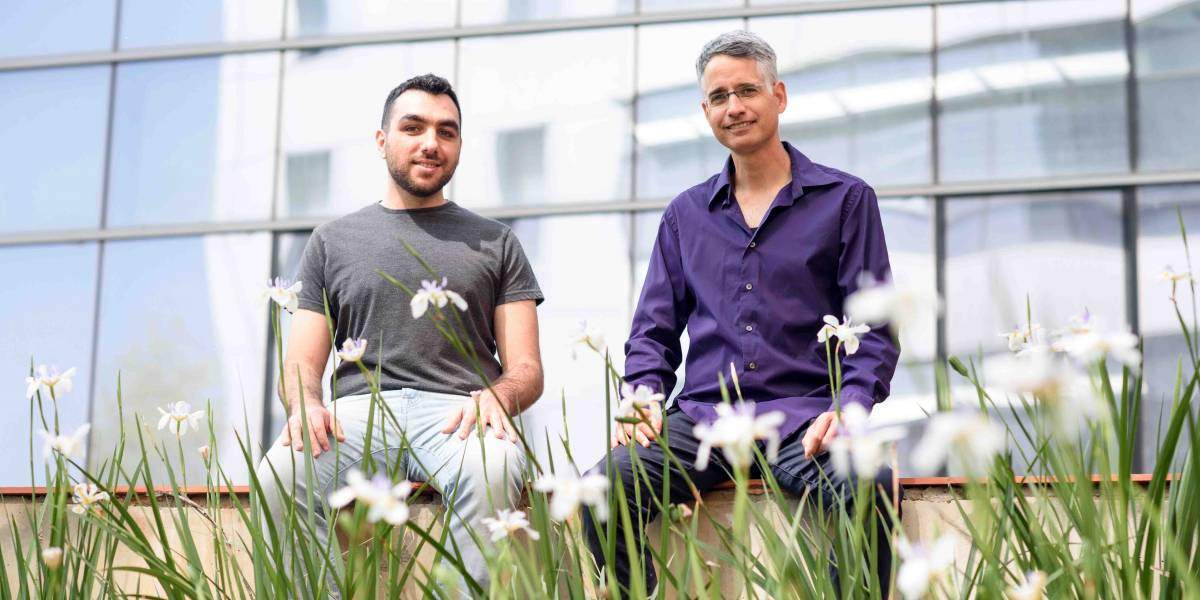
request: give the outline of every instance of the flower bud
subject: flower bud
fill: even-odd
[[[55,570],[61,565],[63,558],[63,549],[59,547],[48,547],[42,551],[42,560],[46,567],[51,570]]]

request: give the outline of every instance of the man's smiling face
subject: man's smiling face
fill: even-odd
[[[409,90],[396,97],[391,108],[391,119],[382,141],[382,147],[390,174],[397,185],[414,196],[426,198],[438,193],[451,179],[457,166],[461,152],[460,115],[452,99],[444,94],[435,95],[419,90]]]
[[[738,154],[749,154],[778,138],[779,114],[786,108],[786,93],[783,82],[767,83],[755,59],[718,55],[712,58],[705,67],[701,85],[704,95],[701,106],[716,139],[723,145]],[[729,94],[722,103],[714,101],[727,92],[757,88],[750,98],[743,98],[736,94]]]

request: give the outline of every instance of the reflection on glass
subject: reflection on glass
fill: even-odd
[[[115,23],[115,0],[95,0],[84,2],[73,0],[45,0],[33,2],[5,2],[3,6],[3,17],[0,21],[0,57],[11,57],[80,52],[107,51],[113,47],[113,27]]]
[[[936,274],[934,255],[933,210],[931,201],[927,198],[895,198],[880,200],[879,205],[881,217],[884,227],[893,280],[898,287],[922,289],[932,296],[936,291]],[[902,359],[907,362],[930,362],[936,354],[936,319],[929,319],[901,332]]]
[[[257,219],[266,219],[270,214],[274,160],[275,127],[278,86],[278,54],[268,53],[178,60],[123,63],[117,69],[112,148],[113,156],[107,219],[108,226]]]
[[[183,400],[200,410],[210,401],[216,448],[223,458],[222,466],[236,484],[247,482],[247,471],[234,431],[255,446],[260,440],[268,312],[259,295],[267,281],[270,258],[269,234],[258,233],[110,242],[105,247],[97,356],[96,401],[92,415],[94,440],[90,463],[94,468],[109,455],[118,429],[116,395],[117,373],[121,376],[126,430],[131,431],[135,414],[153,427],[159,414],[156,407]],[[208,442],[206,433],[191,432],[183,439],[189,483],[204,483],[203,463],[192,449]],[[173,433],[156,430],[148,441],[176,444]],[[152,462],[151,468],[160,480],[165,474],[161,463]],[[132,468],[133,450],[125,455],[125,468]]]
[[[1052,0],[956,4],[938,7],[938,74],[936,86],[940,106],[939,143],[940,175],[944,181],[977,180],[1128,171],[1125,76],[1129,73],[1124,34],[1124,0]]]
[[[1184,376],[1187,376],[1187,345],[1170,298],[1171,285],[1160,276],[1168,267],[1176,272],[1184,272],[1200,264],[1200,256],[1187,254],[1178,222],[1181,213],[1193,248],[1200,225],[1200,185],[1179,185],[1139,189],[1138,207],[1138,299],[1139,327],[1143,340],[1145,392],[1141,425],[1143,472],[1153,467],[1159,438],[1165,432],[1173,404],[1174,384],[1180,359],[1184,359]],[[1193,300],[1189,286],[1178,285],[1176,296],[1188,321]]]
[[[366,2],[351,2],[328,0],[288,0],[288,37],[316,36],[406,30],[455,26],[455,0],[370,0]]]
[[[645,199],[670,198],[713,175],[723,167],[729,151],[716,141],[700,107],[701,95],[695,72],[695,62],[704,44],[722,33],[743,27],[740,19],[639,27],[638,33],[637,124],[634,131],[637,141],[637,197]]]
[[[895,285],[904,288],[922,288],[932,295],[936,290],[935,265],[933,241],[933,203],[927,198],[893,198],[880,200],[879,204]],[[914,323],[901,332],[900,345],[901,349],[900,362],[892,379],[890,398],[875,407],[872,412],[873,418],[882,422],[906,421],[916,419],[936,409],[933,367],[936,351],[936,319],[931,311],[927,318]],[[901,472],[913,472],[908,445],[914,442],[911,438],[901,443],[899,454]]]
[[[542,399],[522,415],[526,431],[538,432],[531,437],[540,456],[553,452],[557,461],[564,456],[557,443],[564,421],[562,410],[565,397],[566,418],[576,462],[582,469],[595,463],[608,447],[605,423],[603,358],[582,349],[574,360],[567,342],[568,336],[581,319],[605,333],[612,362],[620,369],[623,362],[623,346],[629,330],[629,217],[625,214],[596,215],[518,219],[511,225],[533,266],[546,300],[538,309],[545,389]],[[542,431],[547,431],[552,448],[544,447],[547,437]]]
[[[119,47],[124,48],[280,39],[282,32],[283,0],[256,0],[252,2],[241,2],[230,0],[121,0]]]
[[[565,0],[461,0],[462,25],[470,25],[555,19],[597,17],[632,13],[635,0],[611,0],[584,2],[572,2]]]
[[[1139,146],[1138,151],[1139,168],[1146,170],[1200,168],[1200,114],[1196,109],[1196,99],[1200,97],[1200,0],[1134,0],[1132,5],[1136,36],[1136,67],[1138,91]]]
[[[630,304],[631,308],[635,307],[643,286],[653,248],[662,218],[663,211],[643,211],[635,213],[633,226],[634,236],[633,286]]]
[[[1009,352],[1001,333],[1026,324],[1027,298],[1034,322],[1050,332],[1064,327],[1072,316],[1088,311],[1106,331],[1126,326],[1121,202],[1119,192],[1088,192],[948,199],[946,207],[946,335],[950,354],[965,358],[991,357]],[[1029,472],[1024,457],[1033,455],[1027,443],[1012,446],[1017,473]],[[1016,432],[1018,427],[1008,408],[997,411]],[[1015,410],[1023,415],[1019,402],[1012,399]],[[996,395],[995,400],[1003,405],[1004,395]]]
[[[374,133],[379,128],[385,99],[395,86],[415,75],[432,72],[454,81],[454,42],[378,45],[333,49],[312,53],[303,51],[287,53],[283,101],[282,146],[282,187],[279,217],[328,216],[345,214],[381,198],[387,178],[386,167],[375,146]],[[473,125],[468,119],[465,133],[470,134]]]
[[[1121,204],[1118,192],[1102,191],[1052,194],[948,199],[946,211],[946,330],[949,353],[959,355],[1007,351],[1000,334],[1026,324],[1026,297],[1032,309],[1032,320],[1050,330],[1064,326],[1070,318],[1086,309],[1108,327],[1118,328],[1126,324]]]
[[[621,28],[488,38],[464,39],[461,43],[459,90],[464,115],[463,152],[455,183],[455,199],[468,208],[500,204],[530,204],[602,201],[629,198],[633,28]]]
[[[0,113],[9,115],[0,131],[0,145],[8,150],[0,164],[0,233],[98,227],[103,174],[106,117],[110,66],[0,72]]]
[[[91,375],[91,355],[97,259],[96,243],[0,247],[0,270],[12,283],[0,297],[0,380],[7,382],[7,410],[0,411],[0,427],[6,432],[6,447],[11,458],[0,462],[0,486],[31,486],[29,455],[33,451],[35,485],[44,483],[40,435],[35,433],[31,447],[28,404],[23,401],[24,379],[29,373],[31,363],[55,365],[63,371],[75,367],[74,390],[58,397],[61,431],[70,432],[87,420],[89,401],[88,381]],[[46,422],[52,423],[50,397],[43,395]],[[44,429],[41,419],[35,417],[34,432]]]
[[[640,0],[639,7],[642,13],[669,11],[682,11],[703,8],[735,8],[743,5],[743,0]]]
[[[814,161],[853,173],[876,185],[925,183],[931,180],[931,127],[930,123],[932,18],[929,8],[915,8],[751,19],[750,28],[764,37],[777,51],[780,75],[790,93],[787,109],[780,117],[782,135]]]

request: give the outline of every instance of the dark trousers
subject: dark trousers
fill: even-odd
[[[811,459],[805,457],[801,441],[808,425],[782,441],[777,461],[771,465],[771,473],[783,490],[799,495],[807,493],[812,502],[828,510],[852,510],[857,482],[836,473],[830,464],[829,453],[823,453]],[[603,473],[611,458],[612,471],[609,476],[613,486],[623,486],[631,522],[637,528],[639,521],[646,525],[658,515],[658,506],[650,495],[659,496],[663,491],[664,468],[668,460],[656,441],[647,448],[633,443],[642,468],[636,473],[627,447],[616,447],[592,470]],[[694,466],[699,442],[693,433],[696,422],[683,411],[671,408],[663,422],[669,447],[699,492],[703,493],[730,479],[732,471],[720,449],[713,447],[707,468],[700,472]],[[875,520],[877,541],[875,561],[880,574],[881,598],[887,598],[892,555],[887,504],[893,503],[892,470],[885,468],[877,475],[874,498],[879,515]],[[629,588],[631,571],[620,514],[613,514],[610,518],[615,520],[617,541],[614,564],[608,567],[609,586],[618,584],[624,589]],[[679,464],[671,462],[669,496],[663,503],[691,502],[693,496],[679,470]],[[606,525],[594,522],[590,511],[584,511],[584,531],[592,552],[600,567],[605,565],[604,552],[597,529]],[[652,593],[658,583],[649,548],[643,548],[647,593]],[[633,539],[644,539],[644,531],[634,531]],[[640,485],[640,497],[634,493],[635,485]]]

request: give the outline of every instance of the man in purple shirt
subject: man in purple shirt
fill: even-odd
[[[721,395],[718,373],[734,368],[744,397],[757,403],[756,412],[779,411],[786,415],[780,433],[783,443],[771,472],[783,488],[798,494],[814,491],[826,507],[847,507],[853,500],[854,483],[830,467],[826,447],[838,431],[827,371],[825,345],[816,340],[824,315],[843,316],[843,303],[865,272],[882,281],[891,272],[874,189],[855,176],[814,163],[780,138],[779,116],[787,106],[786,86],[778,78],[774,51],[758,35],[734,30],[707,43],[696,64],[702,92],[701,107],[715,136],[732,154],[721,172],[680,194],[665,208],[626,349],[625,378],[630,385],[646,385],[666,395],[673,391],[682,354],[679,335],[686,329],[690,337],[683,388],[667,415],[667,443],[701,493],[731,478],[723,455],[715,451],[706,470],[694,466],[699,443],[693,431],[696,424],[713,422]],[[647,524],[659,511],[655,502],[633,491],[637,481],[659,495],[667,462],[656,440],[663,422],[656,417],[638,425],[618,424],[610,455],[597,468],[612,464],[614,485],[624,485],[631,515]],[[886,398],[900,349],[883,327],[863,335],[857,353],[843,357],[842,406],[854,403],[869,409]],[[608,576],[628,587],[630,570],[618,518],[616,554]],[[891,555],[881,518],[876,556],[885,596]],[[690,501],[691,493],[672,463],[670,502]],[[604,564],[603,544],[589,514],[585,523],[594,555]],[[880,507],[890,500],[892,472],[885,470],[878,478],[885,493],[875,495]],[[632,442],[644,471],[635,473],[629,449],[617,447]],[[656,573],[646,569],[647,592],[655,590]],[[646,566],[651,564],[649,550],[642,548]]]

